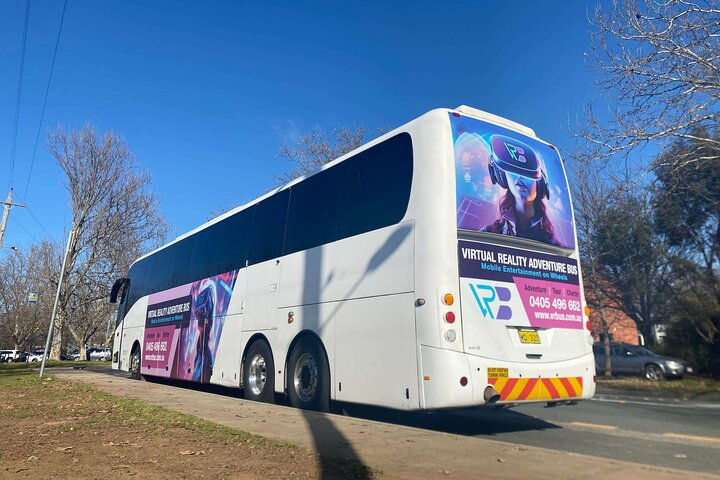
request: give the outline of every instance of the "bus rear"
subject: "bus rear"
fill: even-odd
[[[454,161],[457,253],[456,260],[458,287],[438,292],[442,339],[448,345],[457,345],[457,353],[423,352],[426,408],[431,408],[440,394],[432,391],[430,369],[438,377],[443,376],[433,364],[444,363],[453,373],[445,384],[445,395],[454,403],[474,403],[566,402],[591,398],[594,393],[594,368],[588,319],[583,294],[576,237],[568,185],[562,161],[554,147],[538,139],[530,129],[473,109],[463,107],[448,112]],[[449,389],[457,391],[457,395],[447,395]]]

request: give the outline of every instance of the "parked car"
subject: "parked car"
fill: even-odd
[[[27,363],[28,362],[41,362],[43,357],[44,350],[40,350],[28,354],[26,358]]]
[[[18,350],[0,350],[0,362],[13,362],[18,361],[21,352]]]
[[[94,347],[87,350],[87,360],[92,361],[108,361],[111,359],[112,353],[110,349],[105,347]]]
[[[644,347],[614,343],[610,345],[612,371],[614,375],[641,375],[647,379],[656,381],[666,378],[681,378],[685,375],[693,372],[692,366],[687,362],[680,359],[658,355]],[[604,344],[599,343],[592,346],[595,357],[596,373],[603,376],[605,369],[605,357]]]

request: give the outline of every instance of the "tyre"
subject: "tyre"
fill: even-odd
[[[245,358],[243,366],[243,388],[245,398],[249,400],[268,403],[274,403],[274,366],[272,354],[270,348],[266,342],[262,340],[257,340],[250,347]]]
[[[660,381],[664,379],[664,375],[661,369],[658,365],[652,364],[648,364],[644,370],[645,378],[652,381]]]
[[[140,371],[141,369],[141,356],[140,347],[137,343],[133,348],[130,359],[129,371],[131,379],[141,380],[141,375]]]
[[[325,352],[314,338],[306,336],[297,343],[293,350],[288,363],[288,396],[290,404],[294,407],[308,410],[329,411],[330,401],[330,383],[328,362]]]

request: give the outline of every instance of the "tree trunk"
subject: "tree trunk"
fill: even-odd
[[[60,355],[62,347],[63,342],[64,330],[64,316],[59,310],[56,314],[53,332],[52,334],[51,351],[50,359],[55,360],[60,360]]]
[[[603,334],[604,352],[605,358],[604,373],[604,377],[608,378],[612,377],[612,369],[611,354],[609,333],[609,329],[607,321],[605,315],[605,309],[600,306],[599,311],[601,319]]]

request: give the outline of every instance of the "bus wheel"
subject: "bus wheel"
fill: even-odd
[[[133,348],[130,359],[129,371],[131,379],[140,380],[141,378],[141,372],[140,374],[141,366],[141,357],[140,348],[137,343]]]
[[[274,367],[271,350],[265,341],[259,340],[253,343],[249,349],[245,358],[243,369],[243,386],[245,398],[249,400],[270,403],[274,403]]]
[[[304,337],[295,346],[289,359],[288,372],[288,395],[290,403],[293,407],[310,410],[329,411],[330,396],[329,371],[328,363],[325,353],[318,343],[310,337]]]

